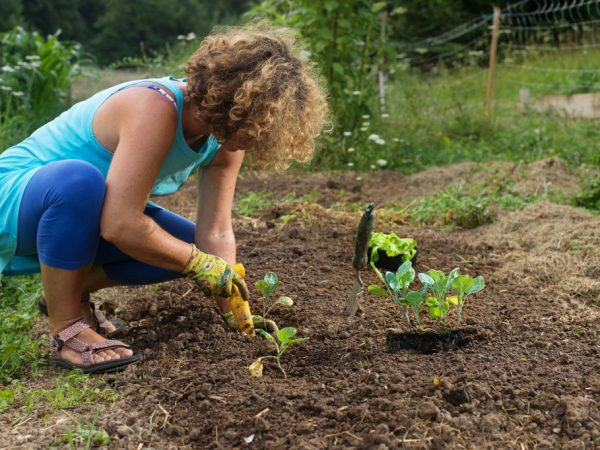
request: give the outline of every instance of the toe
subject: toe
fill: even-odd
[[[116,352],[112,350],[106,350],[104,353],[111,359],[119,359],[120,357],[120,355]]]

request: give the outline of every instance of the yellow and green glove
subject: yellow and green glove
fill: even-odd
[[[229,265],[225,260],[217,256],[201,252],[193,245],[192,255],[183,273],[194,280],[199,287],[206,295],[226,297],[231,297],[235,289],[244,300],[249,299],[249,292],[243,277],[238,275]]]

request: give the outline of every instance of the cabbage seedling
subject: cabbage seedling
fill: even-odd
[[[430,290],[433,295],[426,298],[426,304],[431,317],[443,323],[450,309],[450,303],[448,295],[453,283],[458,276],[458,268],[454,268],[447,277],[442,271],[432,269],[425,273],[419,273],[418,277],[422,284],[425,290]]]
[[[369,246],[371,249],[370,260],[376,263],[379,258],[379,250],[385,251],[386,255],[389,257],[394,257],[401,254],[403,255],[403,260],[408,261],[412,260],[416,254],[417,241],[411,238],[399,238],[393,231],[388,234],[380,232],[373,232],[369,241]]]
[[[417,308],[421,306],[423,294],[420,295],[420,303],[418,298],[419,293],[409,292],[408,288],[415,278],[415,272],[410,261],[404,262],[398,269],[396,273],[387,271],[384,277],[380,271],[375,266],[372,260],[370,265],[379,280],[385,287],[385,289],[378,285],[369,285],[368,292],[372,294],[384,297],[390,297],[395,304],[403,308],[405,322],[407,327],[412,327],[409,314],[409,307],[418,304]],[[416,316],[417,322],[419,322],[418,310]]]
[[[274,336],[262,329],[257,329],[256,332],[266,339],[274,344],[276,351],[276,355],[260,357],[252,364],[249,367],[251,375],[258,377],[262,376],[263,366],[262,361],[266,359],[275,359],[278,367],[286,379],[287,375],[281,364],[281,358],[289,346],[293,344],[299,344],[308,340],[308,338],[293,338],[298,333],[295,327],[286,327],[277,331]]]
[[[456,296],[452,299],[456,302],[458,323],[460,324],[462,316],[462,309],[465,301],[465,297],[480,292],[485,286],[484,277],[480,276],[473,278],[468,275],[460,275],[452,282],[452,288],[454,289]]]
[[[256,282],[255,286],[262,296],[263,310],[262,319],[265,320],[267,315],[275,306],[279,305],[287,307],[293,306],[293,301],[290,297],[284,296],[278,297],[275,301],[271,301],[271,297],[280,284],[277,274],[273,272],[268,272],[263,279]]]

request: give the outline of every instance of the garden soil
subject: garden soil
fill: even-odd
[[[413,198],[439,190],[457,178],[484,177],[473,163],[408,176],[387,172],[376,181],[364,174],[290,174],[243,173],[237,192],[270,191],[276,199],[290,192],[300,195],[314,190],[320,193],[314,204],[284,204],[271,207],[255,218],[235,217],[239,259],[245,266],[250,287],[268,271],[277,271],[283,285],[278,292],[294,298],[294,308],[273,310],[272,317],[280,326],[294,326],[310,340],[286,353],[281,361],[288,379],[267,359],[263,378],[250,378],[247,367],[258,357],[273,354],[268,342],[225,330],[213,304],[185,279],[152,287],[112,288],[95,295],[105,310],[129,321],[129,342],[144,355],[144,361],[119,374],[102,376],[121,397],[100,416],[96,425],[109,431],[111,448],[304,449],[346,448],[367,449],[407,448],[530,449],[600,449],[600,358],[598,310],[600,253],[600,218],[570,207],[538,202],[521,211],[502,214],[497,223],[469,231],[440,231],[397,224],[385,230],[416,238],[420,244],[417,270],[459,268],[466,273],[485,276],[486,289],[467,300],[464,325],[475,331],[469,345],[457,350],[426,355],[409,351],[386,352],[386,331],[401,328],[401,313],[390,301],[365,295],[358,316],[349,318],[342,313],[355,276],[351,264],[355,226],[361,214],[330,209],[333,202],[399,202],[407,191]],[[95,404],[69,412],[37,413],[16,428],[24,412],[13,408],[1,417],[0,448],[45,448],[82,414],[93,416]],[[547,162],[531,166],[497,165],[498,172],[526,190],[563,183],[567,191],[575,179],[563,166]],[[194,187],[190,185],[160,203],[191,218],[194,213]],[[253,310],[261,311],[254,289]],[[49,380],[60,370],[46,368]],[[368,283],[376,282],[371,273],[363,274]],[[280,217],[291,214],[295,217],[285,223]],[[535,169],[536,179],[526,175]]]

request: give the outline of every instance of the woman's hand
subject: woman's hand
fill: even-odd
[[[193,249],[191,258],[183,273],[191,277],[205,294],[214,296],[229,297],[232,295],[232,285],[236,285],[243,299],[247,301],[249,297],[249,292],[243,277],[239,276],[229,265],[225,260],[217,256],[201,252],[192,244]]]

